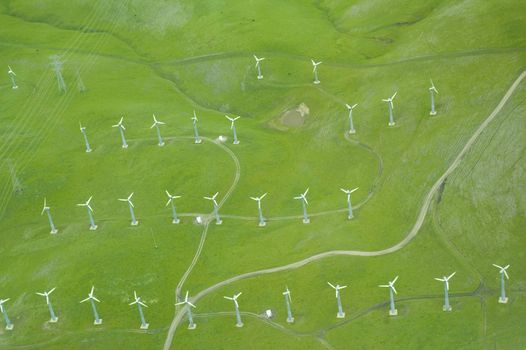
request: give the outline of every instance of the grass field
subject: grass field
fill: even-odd
[[[10,298],[5,306],[15,327],[11,332],[0,326],[0,348],[75,349],[171,349],[346,349],[352,348],[423,349],[521,349],[526,344],[522,323],[526,313],[526,252],[525,132],[526,82],[520,80],[514,89],[508,90],[526,68],[526,4],[520,1],[274,1],[104,1],[0,1],[0,67],[13,67],[19,88],[14,91],[6,73],[0,81],[0,298]],[[436,191],[432,190],[509,90],[508,98]],[[491,264],[509,265],[508,305],[498,304],[499,274]],[[197,330],[188,330],[185,309],[173,306],[188,290],[197,307],[194,311]],[[456,271],[450,285],[452,312],[442,312],[443,286],[432,279]],[[396,277],[398,317],[388,317],[388,290],[376,287]],[[90,305],[80,304],[94,284],[103,325],[94,326]],[[132,303],[134,289],[144,299],[149,330],[139,330],[139,315]],[[346,319],[337,319],[334,293],[326,281],[350,286],[341,292]],[[60,321],[52,324],[43,298],[34,294],[57,287],[51,298]],[[183,196],[175,202],[182,222],[173,226],[164,190]],[[244,328],[236,329],[232,302],[222,297],[239,292]],[[60,56],[67,92],[59,92],[50,56]],[[301,224],[301,203],[293,198],[308,188],[310,224]],[[218,226],[211,219],[212,204],[202,198],[217,192],[223,224]],[[91,197],[98,230],[90,231],[85,209],[75,206]],[[294,125],[283,122],[282,116],[303,104],[309,112]],[[288,324],[282,292],[287,285],[291,291],[295,324]],[[266,193],[262,206],[269,225],[259,228],[256,203],[248,198]],[[46,197],[59,233],[51,236],[46,217],[39,215]],[[132,192],[139,226],[131,226],[127,204],[117,201]],[[360,188],[352,195],[355,218],[347,221],[346,198],[339,188]],[[429,116],[429,78],[438,88],[436,117]],[[294,263],[328,251],[353,251],[345,255],[329,256],[297,267]],[[166,123],[160,129],[167,145],[158,148],[151,115]],[[387,105],[381,100],[394,94],[395,127],[388,127]],[[123,115],[129,148],[122,150],[116,124]],[[356,134],[349,136],[346,103],[359,104],[353,113]],[[240,145],[233,145],[228,114],[242,116],[236,123]],[[195,109],[203,144],[194,144],[191,116]],[[85,125],[93,152],[86,154],[78,123]],[[311,58],[319,61],[320,85],[313,84]],[[262,57],[263,80],[258,80],[252,54]],[[276,315],[270,320],[261,316],[269,307]],[[204,226],[193,222],[198,214],[206,218]],[[87,90],[79,92],[79,75]],[[402,244],[413,230],[414,238]]]

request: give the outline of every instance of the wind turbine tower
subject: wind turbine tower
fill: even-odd
[[[443,276],[443,278],[435,278],[435,280],[439,281],[444,282],[444,300],[443,311],[451,311],[452,309],[449,303],[449,279],[453,277],[456,273],[457,272],[453,272],[451,275],[447,276]]]
[[[507,265],[503,267],[495,264],[492,265],[499,269],[500,277],[500,292],[499,303],[506,304],[508,301],[508,297],[506,297],[505,288],[505,278],[509,280],[509,277],[506,270],[511,266]]]
[[[225,116],[231,123],[231,128],[233,131],[233,135],[234,139],[233,144],[235,145],[239,144],[239,139],[238,141],[237,135],[235,123],[235,121],[239,119],[240,117],[231,118],[231,117],[225,115]]]
[[[50,233],[52,234],[56,234],[58,231],[55,226],[50,212],[50,208],[47,204],[46,198],[44,198],[44,205],[41,214],[42,216],[46,211],[48,218],[49,224],[51,229]]]
[[[194,323],[191,308],[196,308],[196,306],[189,301],[189,293],[187,290],[186,295],[184,301],[176,303],[175,306],[183,305],[187,306],[187,310],[189,323],[188,329],[192,330],[196,328],[196,324]]]
[[[92,196],[90,196],[90,198],[84,203],[77,204],[77,206],[85,207],[87,208],[88,216],[90,223],[90,230],[96,230],[98,226],[95,224],[93,216],[93,210],[91,206],[90,207],[90,202],[92,198]]]
[[[320,82],[318,78],[318,65],[319,65],[323,62],[315,62],[315,61],[311,59],[311,60],[313,67],[314,80],[313,83],[316,84],[320,84]]]
[[[266,193],[265,193],[259,197],[250,197],[252,200],[257,201],[258,206],[259,222],[259,226],[262,227],[266,226],[265,218],[264,218],[262,213],[261,200],[268,194]]]
[[[58,321],[58,317],[55,315],[49,296],[56,288],[52,288],[50,291],[46,291],[42,293],[36,293],[37,295],[44,296],[46,299],[46,301],[50,314],[51,317],[49,322],[54,323],[55,323]]]
[[[255,67],[257,68],[258,76],[257,74],[257,79],[259,80],[263,79],[263,76],[261,72],[261,61],[265,60],[265,58],[263,57],[259,58],[255,55],[253,55],[256,62]]]
[[[118,128],[121,136],[122,144],[122,148],[128,148],[128,145],[125,138],[124,132],[126,129],[123,124],[123,117],[122,116],[118,123],[112,126],[114,128]]]
[[[86,128],[82,126],[82,125],[79,121],[80,129],[80,130],[83,135],[85,142],[86,148],[86,152],[88,153],[92,151],[91,147],[90,146],[86,132]]]
[[[216,200],[216,198],[219,192],[217,192],[211,197],[202,197],[205,199],[209,200],[213,202],[214,210],[214,215],[216,219],[216,223],[217,225],[221,225],[222,223],[222,221],[218,213],[218,210],[219,206]]]
[[[391,97],[386,99],[382,99],[383,102],[387,102],[389,107],[389,126],[393,126],[396,124],[394,120],[393,114],[394,104],[393,106],[393,101],[395,97],[397,94],[397,92],[395,92]]]
[[[8,72],[7,72],[11,80],[12,84],[12,89],[18,89],[18,87],[16,83],[16,75],[15,73],[9,65],[8,66]]]
[[[358,188],[352,189],[354,190],[349,190],[341,188],[341,191],[347,194],[348,213],[348,218],[349,220],[353,218],[353,211],[351,201],[351,194],[357,190],[358,190]]]
[[[0,311],[4,316],[4,320],[5,318],[6,325],[5,329],[8,330],[13,330],[14,326],[10,320],[9,318],[6,310],[4,304],[5,303],[10,300],[9,298],[7,299],[0,299]]]
[[[158,144],[161,148],[165,144],[161,136],[159,125],[165,125],[165,123],[157,120],[155,114],[153,114],[153,121],[154,121],[151,127],[152,128],[156,128],[158,139]]]
[[[84,299],[79,303],[83,303],[87,301],[90,301],[92,308],[94,316],[94,325],[101,325],[103,320],[99,317],[99,315],[97,311],[95,302],[101,302],[94,295],[94,286],[92,286],[91,290],[87,298]]]
[[[58,87],[59,91],[66,92],[67,88],[64,80],[62,74],[62,67],[63,63],[58,55],[54,55],[50,57],[52,61],[51,65],[52,65],[57,79]]]
[[[139,222],[136,219],[134,212],[134,206],[131,200],[131,197],[132,199],[134,193],[133,192],[126,198],[122,199],[118,199],[118,200],[123,202],[127,202],[129,207],[131,218],[131,225],[133,226],[137,226]]]
[[[327,282],[330,287],[332,287],[335,291],[337,302],[338,307],[337,318],[344,318],[345,316],[345,312],[343,312],[341,300],[340,295],[340,290],[345,288],[348,286],[341,286],[338,284],[335,286],[329,282]]]
[[[142,306],[147,307],[149,307],[144,303],[142,302],[140,297],[137,296],[136,291],[134,291],[134,301],[128,304],[131,305],[137,304],[139,313],[140,314],[141,324],[140,329],[146,330],[149,326],[149,323],[146,323],[144,315],[142,308]]]
[[[357,107],[358,103],[351,106],[352,105],[346,104],[346,106],[349,112],[349,134],[355,134],[356,132],[356,130],[354,129],[352,113],[354,108]]]
[[[167,191],[165,191],[169,199],[168,200],[166,204],[166,206],[170,205],[171,203],[172,213],[172,222],[173,224],[177,224],[181,221],[180,220],[177,216],[176,208],[174,203],[174,199],[182,198],[180,197],[182,196],[172,195],[166,190]]]
[[[294,317],[292,316],[291,305],[291,294],[287,286],[286,289],[282,294],[284,295],[286,304],[287,312],[287,322],[290,323],[294,323]]]
[[[435,93],[438,94],[438,91],[434,85],[433,81],[431,80],[430,79],[431,86],[429,89],[431,101],[431,108],[430,115],[435,116],[437,113],[435,109]]]
[[[307,208],[308,202],[306,196],[309,190],[309,188],[307,188],[305,192],[296,197],[293,198],[302,201],[303,215],[303,223],[306,224],[310,223],[310,219],[308,217],[307,212]]]
[[[233,301],[235,306],[236,320],[236,327],[240,328],[243,327],[243,322],[242,322],[239,310],[239,306],[237,300],[237,299],[242,293],[243,292],[239,292],[232,297],[224,296],[225,299],[231,300]]]
[[[385,288],[389,288],[390,296],[390,306],[389,315],[392,316],[396,316],[398,313],[396,307],[395,309],[394,294],[397,294],[396,290],[394,286],[394,285],[398,278],[398,276],[395,277],[395,278],[386,285],[379,285],[379,287]]]
[[[197,125],[198,120],[195,110],[193,112],[193,117],[191,118],[193,123],[194,135],[194,143],[198,144],[202,143],[202,139],[199,136]]]

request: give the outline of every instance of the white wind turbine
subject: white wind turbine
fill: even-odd
[[[348,287],[346,286],[341,286],[338,284],[335,286],[329,282],[327,282],[330,287],[331,287],[335,290],[335,294],[337,299],[338,310],[337,314],[337,318],[344,318],[345,316],[345,312],[343,312],[341,300],[340,295],[340,290]]]
[[[387,102],[389,106],[389,126],[393,126],[396,124],[394,120],[393,114],[394,104],[393,106],[393,101],[395,97],[397,94],[397,92],[395,92],[391,97],[386,99],[382,99],[383,102]]]
[[[0,299],[0,311],[4,316],[4,320],[5,318],[6,325],[5,329],[7,330],[11,330],[15,327],[14,326],[10,320],[9,318],[6,310],[4,304],[5,303],[11,299],[9,298],[5,299]]]
[[[240,328],[241,327],[243,327],[243,322],[242,322],[239,310],[239,306],[237,300],[237,299],[242,293],[243,292],[239,292],[232,297],[224,296],[224,298],[229,300],[233,301],[235,306],[236,320],[236,326]]]
[[[55,323],[58,321],[58,317],[55,315],[49,296],[56,288],[55,287],[50,290],[51,291],[46,291],[41,293],[37,292],[36,294],[42,296],[44,296],[46,299],[46,303],[48,307],[50,314],[51,317],[49,322],[54,323]]]
[[[357,131],[354,128],[353,121],[352,112],[355,107],[357,107],[358,103],[351,106],[352,105],[346,104],[346,106],[349,112],[349,124],[350,122],[349,129],[349,134],[353,134]]]
[[[291,305],[291,294],[287,286],[286,289],[282,294],[284,295],[286,304],[287,312],[287,322],[290,323],[294,323],[294,317],[292,316]]]
[[[232,118],[228,116],[225,115],[225,116],[231,123],[231,128],[233,131],[233,138],[234,136],[233,144],[239,144],[239,139],[238,141],[237,135],[235,123],[235,121],[239,119],[240,117],[238,116],[234,118]]]
[[[198,144],[202,143],[202,139],[199,136],[197,125],[198,120],[195,110],[193,112],[193,117],[191,118],[193,123],[194,135],[194,143]]]
[[[55,226],[50,212],[50,208],[47,204],[46,198],[44,198],[44,203],[43,208],[41,214],[42,216],[46,211],[48,218],[49,224],[51,229],[50,233],[52,234],[56,234],[58,231]]]
[[[318,64],[319,66],[322,62],[323,61],[317,62],[315,62],[315,61],[311,59],[311,60],[313,67],[314,80],[313,83],[316,84],[320,84],[320,82],[318,78],[318,70],[317,72]]]
[[[174,305],[176,306],[183,305],[183,304],[187,306],[187,310],[188,315],[189,323],[188,329],[192,330],[196,328],[196,324],[193,322],[193,318],[191,308],[196,308],[196,306],[189,301],[189,293],[187,290],[186,295],[184,301],[179,302]]]
[[[500,303],[504,304],[508,302],[508,297],[506,297],[505,288],[505,276],[507,280],[509,277],[506,270],[511,266],[507,265],[503,267],[495,264],[492,265],[494,266],[500,270],[499,272],[500,276],[500,287],[501,291],[499,299],[499,303]]]
[[[123,117],[122,116],[118,123],[112,126],[114,128],[118,128],[121,136],[122,144],[122,148],[127,148],[128,146],[128,145],[125,138],[124,131],[126,129],[123,124]]]
[[[452,309],[449,303],[449,279],[453,277],[456,273],[457,272],[453,272],[451,275],[447,276],[443,276],[443,278],[435,278],[435,280],[439,281],[444,282],[444,300],[443,311],[451,311]]]
[[[121,199],[117,199],[120,201],[129,203],[128,204],[131,216],[131,225],[134,226],[138,225],[139,222],[136,219],[134,211],[134,205],[131,200],[131,197],[132,199],[134,193],[132,192],[127,198]]]
[[[349,220],[353,218],[353,211],[351,201],[351,194],[357,190],[359,189],[357,188],[350,190],[345,189],[341,188],[341,191],[347,194],[348,212],[348,218]]]
[[[431,108],[430,115],[436,115],[437,113],[435,109],[435,93],[438,94],[438,91],[434,85],[433,81],[430,79],[431,86],[429,89],[431,101]]]
[[[86,128],[82,126],[82,125],[79,121],[80,129],[80,130],[84,137],[86,148],[86,152],[88,153],[92,151],[91,147],[90,149],[90,144],[89,144],[86,132]]]
[[[90,223],[90,230],[96,230],[98,226],[95,224],[92,212],[94,211],[90,205],[90,204],[92,197],[91,195],[88,200],[84,203],[77,204],[77,206],[85,207],[87,208],[88,216]]]
[[[265,58],[263,57],[259,58],[255,55],[253,55],[253,56],[256,61],[255,68],[256,66],[258,74],[256,78],[260,80],[263,79],[263,76],[261,72],[261,61],[265,60]]]
[[[386,285],[379,285],[379,287],[385,288],[389,288],[390,296],[390,306],[389,315],[392,316],[396,316],[398,313],[396,308],[395,310],[394,295],[395,294],[397,294],[396,290],[394,286],[394,285],[398,278],[398,276],[395,277],[395,278]]]
[[[165,125],[165,123],[157,120],[155,114],[152,114],[153,118],[153,122],[154,121],[151,127],[151,129],[155,127],[157,132],[158,140],[158,145],[162,147],[165,144],[161,136],[159,125]]]
[[[171,195],[167,190],[165,191],[169,199],[168,200],[166,204],[166,206],[167,206],[171,204],[172,212],[172,222],[173,224],[177,224],[181,221],[180,220],[177,216],[176,208],[174,203],[174,199],[177,199],[182,197],[177,195]]]
[[[8,66],[8,74],[11,80],[12,84],[12,89],[18,89],[18,87],[16,83],[16,78],[15,80],[16,75],[15,73],[9,65]]]
[[[265,218],[264,218],[262,213],[261,200],[268,194],[266,193],[265,193],[259,197],[251,197],[249,198],[257,202],[258,206],[259,224],[260,227],[266,226]]]
[[[90,301],[92,308],[94,316],[94,325],[101,325],[103,320],[99,317],[99,315],[97,311],[95,302],[101,302],[94,295],[94,286],[92,286],[90,293],[89,293],[87,298],[83,299],[80,303],[83,303],[87,301]]]
[[[219,215],[218,210],[219,205],[218,204],[216,200],[216,198],[219,192],[217,192],[211,197],[202,197],[205,199],[209,200],[213,202],[214,210],[213,210],[215,218],[216,218],[216,223],[217,225],[221,225],[222,223],[222,221]]]
[[[140,329],[144,329],[144,330],[148,329],[149,325],[149,323],[146,323],[144,315],[142,308],[142,306],[147,307],[148,307],[146,304],[141,301],[141,297],[138,297],[136,293],[136,291],[134,291],[134,301],[128,304],[131,305],[137,304],[139,313],[140,314],[141,324]]]
[[[307,188],[306,191],[298,196],[294,197],[294,199],[300,200],[302,201],[303,215],[303,222],[304,224],[308,224],[310,221],[307,214],[307,208],[308,202],[306,196],[309,190],[309,188]]]

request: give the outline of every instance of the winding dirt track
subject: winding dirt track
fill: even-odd
[[[502,109],[515,90],[526,76],[526,71],[523,71],[510,87],[493,111],[482,123],[475,131],[449,167],[446,170],[443,174],[433,185],[425,198],[418,215],[415,223],[408,233],[405,238],[398,243],[385,249],[376,251],[364,251],[342,250],[329,251],[317,254],[296,262],[285,265],[246,273],[235,276],[211,286],[195,295],[190,301],[195,304],[199,299],[222,287],[240,280],[257,276],[267,274],[300,268],[305,265],[318,260],[329,257],[342,255],[347,256],[378,256],[393,253],[405,247],[418,233],[423,224],[433,197],[442,183],[457,167],[483,131]],[[163,348],[166,350],[170,349],[175,332],[186,311],[186,306],[177,312],[170,326]]]

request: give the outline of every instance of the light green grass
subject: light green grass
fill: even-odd
[[[219,191],[219,200],[233,187],[233,191],[219,212],[225,215],[223,226],[210,225],[202,253],[181,289],[192,294],[240,273],[284,265],[330,249],[377,250],[397,244],[413,225],[425,195],[525,67],[524,6],[520,1],[489,2],[341,1],[292,2],[258,1],[74,2],[17,0],[0,4],[0,64],[13,66],[21,89],[12,91],[6,75],[0,83],[0,223],[1,238],[0,297],[10,297],[7,308],[16,328],[13,332],[0,331],[0,347],[67,348],[161,348],[174,313],[174,290],[192,261],[204,228],[194,224],[190,213],[210,214],[212,204],[201,198]],[[432,206],[427,221],[414,241],[397,253],[375,258],[347,257],[330,258],[293,270],[240,281],[214,292],[197,303],[197,330],[189,332],[184,322],[178,327],[173,344],[174,348],[348,348],[350,343],[357,348],[518,348],[525,342],[518,326],[524,315],[524,203],[524,82],[450,178]],[[272,307],[278,326],[247,315],[244,329],[235,329],[233,316],[231,303],[221,297],[242,290],[241,310],[257,314]],[[275,128],[281,113],[304,102],[311,110],[302,128]],[[498,276],[491,263],[510,264],[510,305],[496,305]],[[399,274],[399,318],[387,317],[387,291],[376,287]],[[451,314],[441,313],[442,286],[431,278],[455,271]],[[90,305],[79,304],[94,283],[104,324],[100,330],[93,326]],[[48,56],[62,54],[68,93],[59,94]],[[151,330],[140,333],[137,309],[128,306],[135,289],[150,306],[145,312]],[[327,281],[350,285],[341,293],[348,318],[343,324],[335,318],[336,302]],[[51,298],[61,321],[50,326],[44,300],[33,293],[58,286]],[[164,189],[184,196],[176,203],[183,223],[172,226]],[[286,284],[292,291],[296,324],[287,326],[281,292]],[[301,204],[292,198],[309,187],[311,225],[301,224]],[[268,227],[258,229],[256,204],[247,197],[269,192],[263,203],[264,215],[270,219]],[[74,206],[92,195],[98,231],[89,231],[85,209]],[[116,200],[133,192],[140,226],[131,228],[127,205]],[[355,220],[346,220],[345,197],[339,187],[360,187],[353,197]],[[428,79],[432,77],[440,93],[437,98],[438,116],[429,118]],[[46,196],[60,233],[51,237],[46,218],[38,214]],[[344,138],[348,123],[344,103],[360,103],[354,114],[357,135]],[[395,103],[396,128],[387,128],[387,106],[381,100],[399,91]],[[161,129],[167,145],[159,149],[154,129],[150,130],[152,112],[168,124]],[[191,118],[194,108],[198,113],[200,134],[207,138],[202,145],[193,145]],[[237,123],[240,145],[231,146],[231,132],[225,114],[243,116]],[[117,129],[110,128],[123,114],[129,148],[122,151]],[[264,80],[257,81],[252,53],[269,58],[263,62]],[[319,86],[312,85],[311,57],[322,61]],[[86,126],[94,152],[86,154],[77,122]],[[75,90],[77,68],[88,90],[83,94]],[[220,134],[229,137],[223,146],[212,143]],[[236,181],[236,160],[241,174]]]

